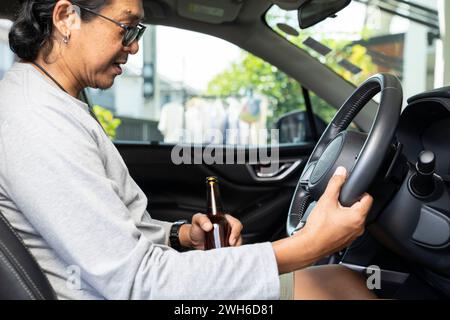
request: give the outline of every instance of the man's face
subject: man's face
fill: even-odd
[[[77,52],[73,52],[74,56],[72,60],[79,64],[80,75],[87,86],[94,88],[106,89],[112,86],[115,78],[122,73],[121,65],[125,64],[130,54],[137,54],[139,47],[137,40],[127,47],[123,46],[122,41],[125,31],[124,29],[110,21],[96,15],[92,20],[87,23],[82,23],[76,41]],[[98,13],[128,26],[135,26],[143,19],[144,13],[142,2],[141,0],[113,0]]]

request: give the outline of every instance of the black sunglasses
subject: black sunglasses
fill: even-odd
[[[79,8],[95,15],[103,18],[115,24],[125,30],[125,33],[122,40],[122,45],[126,47],[128,47],[135,41],[139,41],[142,37],[146,29],[146,26],[140,23],[136,26],[129,26],[107,17],[96,12],[90,9],[78,5],[74,5]]]

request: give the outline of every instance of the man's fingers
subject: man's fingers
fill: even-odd
[[[227,214],[226,217],[226,218],[229,223],[231,228],[231,232],[229,240],[230,245],[233,246],[237,243],[241,235],[241,230],[242,232],[243,227],[242,223],[237,219]]]
[[[356,209],[362,211],[366,216],[372,206],[373,202],[373,197],[366,193],[365,193],[361,199],[361,200],[356,203],[351,207],[354,209]]]
[[[338,167],[337,169],[331,178],[328,183],[328,185],[323,195],[324,198],[329,199],[337,200],[338,199],[341,188],[345,182],[346,180],[347,175],[347,171],[345,167]]]
[[[231,229],[229,240],[231,246],[237,246],[242,244],[241,232],[243,228],[242,223],[237,219],[227,214],[226,217],[227,220],[230,225]],[[192,219],[192,225],[199,227],[205,232],[209,232],[212,230],[213,226],[208,216],[204,214],[199,213],[194,215]]]
[[[208,232],[212,230],[213,226],[207,215],[198,213],[199,214],[194,215],[192,219],[192,224],[195,225],[200,226],[200,227],[203,231]]]

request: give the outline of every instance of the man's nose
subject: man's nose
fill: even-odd
[[[133,43],[126,47],[125,46],[125,51],[130,53],[132,55],[136,54],[139,50],[140,46],[139,48],[139,43],[138,41],[134,41]]]

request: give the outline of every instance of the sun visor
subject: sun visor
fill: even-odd
[[[218,0],[214,1],[208,0],[177,0],[177,10],[179,15],[185,18],[209,23],[218,24],[234,21],[237,17],[243,5],[243,0]]]
[[[296,10],[305,3],[311,1],[309,0],[272,0],[273,3],[277,5],[282,9],[287,10]]]

